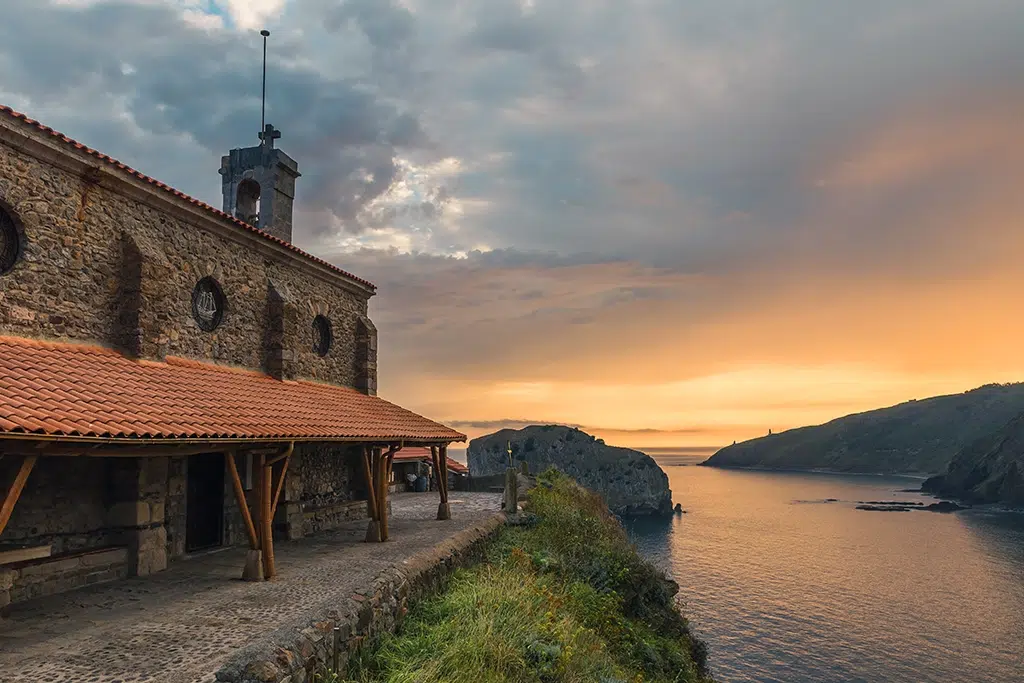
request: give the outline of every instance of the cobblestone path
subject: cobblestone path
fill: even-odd
[[[82,589],[13,606],[9,617],[0,621],[0,683],[109,683],[122,682],[185,683],[213,681],[214,673],[235,650],[268,638],[275,630],[317,615],[319,609],[370,585],[374,577],[387,566],[428,548],[500,511],[500,494],[451,492],[452,520],[436,522],[437,493],[392,495],[391,539],[385,544],[364,544],[366,521],[348,523],[344,528],[291,542],[279,542],[275,547],[278,577],[271,582],[251,583],[239,580],[246,549],[231,548],[174,563],[166,572]]]

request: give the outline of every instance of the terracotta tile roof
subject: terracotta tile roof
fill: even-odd
[[[255,233],[268,240],[275,242],[308,259],[327,267],[348,278],[375,290],[376,286],[370,282],[354,275],[287,242],[254,227],[228,214],[138,171],[51,128],[7,106],[0,104],[0,113],[47,134],[61,143],[92,156],[134,177],[165,191],[198,207],[220,219],[227,221],[250,232]]]
[[[431,462],[431,452],[429,447],[404,447],[395,454],[394,459],[397,462],[424,461]],[[446,458],[448,469],[456,473],[465,474],[469,472],[468,467],[449,457]]]
[[[429,448],[425,447],[404,447],[394,455],[395,462],[425,460],[429,462],[431,459],[431,452]]]
[[[367,396],[353,389],[307,381],[279,381],[257,372],[230,368],[177,358],[168,358],[166,362],[135,360],[101,347],[48,342],[15,337],[0,337],[0,436],[13,433],[134,439],[215,439],[417,441],[464,441],[466,436],[377,397]]]

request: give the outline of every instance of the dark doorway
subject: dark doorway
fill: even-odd
[[[221,545],[223,540],[225,467],[224,454],[216,453],[189,456],[187,470],[186,527],[186,551],[191,552]]]

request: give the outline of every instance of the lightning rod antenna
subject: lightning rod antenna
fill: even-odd
[[[263,38],[263,62],[262,85],[261,112],[261,123],[260,132],[261,144],[266,145],[266,140],[264,139],[265,121],[266,82],[267,39],[270,34],[269,30],[263,29],[260,33]]]

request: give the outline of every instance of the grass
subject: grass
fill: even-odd
[[[637,556],[619,523],[597,496],[583,489],[569,478],[552,470],[541,475],[524,508],[535,517],[529,526],[505,527],[488,548],[486,560],[477,566],[457,571],[445,591],[414,604],[398,633],[386,635],[362,650],[351,663],[346,679],[335,675],[321,676],[316,683],[361,683],[372,681],[411,683],[685,682],[711,682],[706,669],[706,646],[691,634],[687,623],[674,604],[675,585]]]

